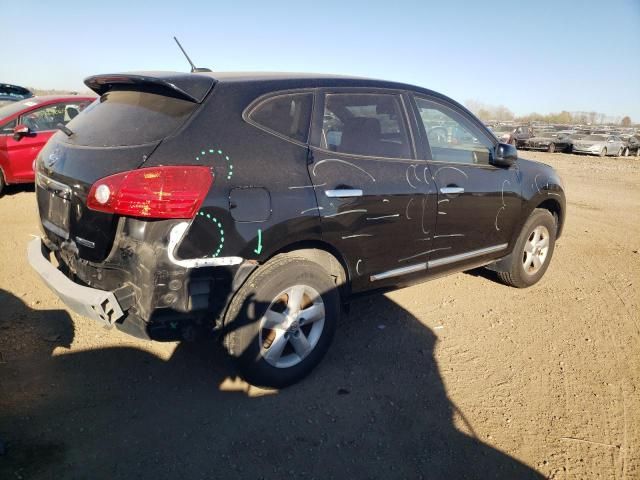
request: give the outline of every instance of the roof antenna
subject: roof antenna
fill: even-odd
[[[173,38],[191,66],[191,73],[206,72],[211,72],[212,70],[208,68],[200,68],[196,67],[176,37],[174,36]]]

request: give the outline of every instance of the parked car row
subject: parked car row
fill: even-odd
[[[495,125],[489,127],[497,138],[504,143],[508,143],[521,150],[537,150],[546,151],[551,153],[556,152],[586,154],[603,156],[640,156],[640,133],[623,133],[614,130],[598,129],[573,128],[565,126],[561,126]]]

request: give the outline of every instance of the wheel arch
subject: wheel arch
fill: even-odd
[[[279,255],[293,255],[298,256],[319,264],[333,277],[343,300],[347,297],[350,291],[350,274],[347,262],[335,247],[328,243],[320,240],[309,240],[307,241],[298,241],[287,245],[274,252],[267,260],[268,261]]]
[[[561,236],[564,225],[564,212],[560,202],[554,199],[546,199],[533,208],[535,209],[544,209],[549,211],[553,215],[556,220],[557,225],[556,238],[558,238]]]

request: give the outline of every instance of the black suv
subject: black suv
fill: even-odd
[[[521,288],[537,283],[547,268],[566,215],[562,182],[551,167],[518,158],[514,146],[502,144],[464,107],[439,93],[403,84],[347,77],[291,74],[179,73],[143,72],[94,76],[84,82],[101,97],[49,141],[37,161],[37,199],[43,235],[29,243],[29,263],[71,310],[139,337],[166,340],[192,337],[201,330],[218,332],[247,379],[256,384],[281,387],[299,380],[319,362],[331,342],[341,310],[354,295],[389,289],[480,266],[493,268],[504,282]]]

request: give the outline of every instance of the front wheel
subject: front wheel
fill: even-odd
[[[555,151],[555,145],[554,143],[550,143],[548,147],[548,153],[554,153]]]
[[[599,154],[600,157],[605,157],[607,155],[607,151],[606,147],[603,147]]]
[[[498,272],[498,276],[503,283],[519,288],[525,288],[533,285],[541,279],[547,269],[554,251],[557,227],[555,217],[546,209],[535,209],[525,224],[513,250],[507,271]]]
[[[624,149],[623,156],[628,157],[629,155],[629,148],[627,147]]]
[[[225,316],[225,346],[229,354],[234,358],[243,377],[249,382],[258,386],[281,388],[293,384],[309,374],[324,356],[332,340],[340,313],[339,293],[331,276],[319,264],[290,255],[274,258],[256,271],[234,297]]]
[[[621,147],[618,152],[617,155],[617,157],[621,157],[623,153],[623,148]]]

